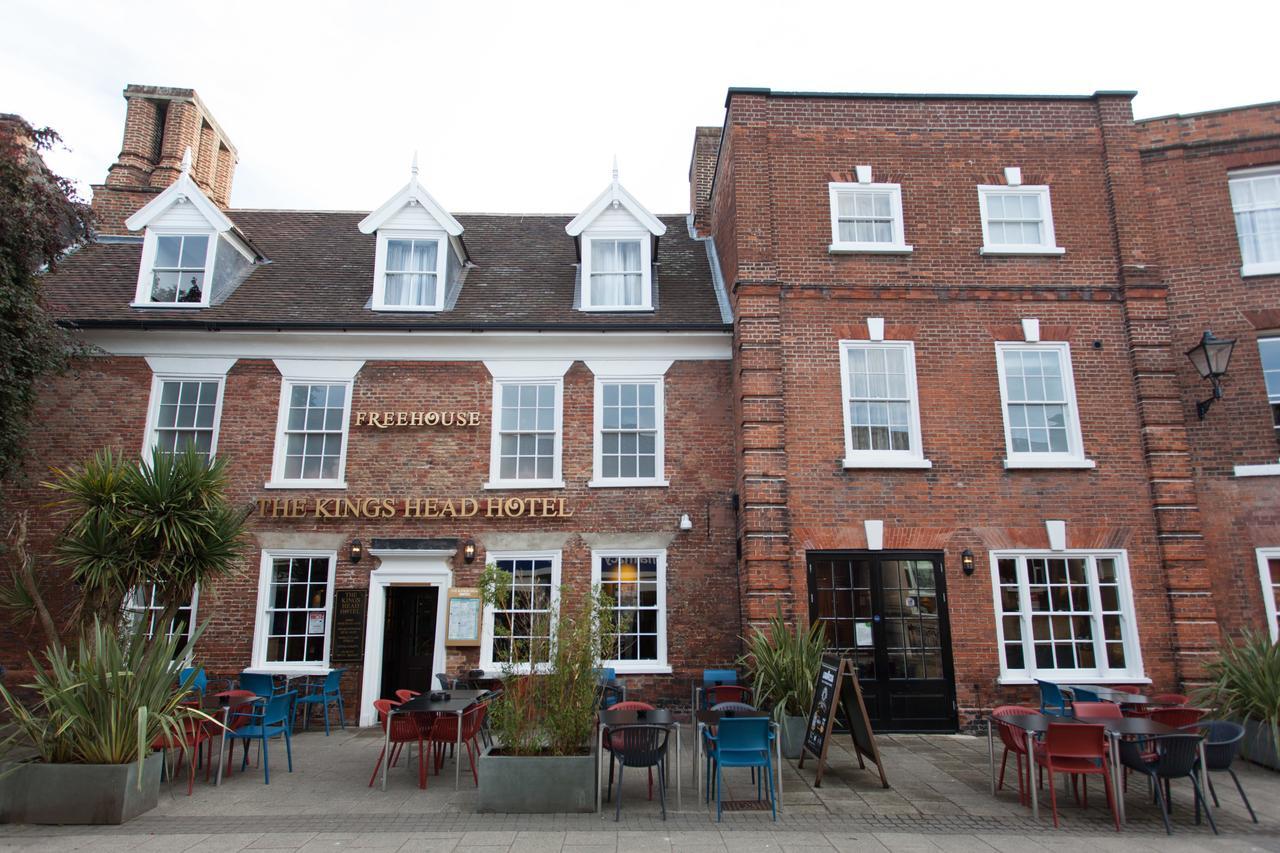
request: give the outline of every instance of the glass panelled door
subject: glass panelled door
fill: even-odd
[[[954,731],[958,726],[941,554],[879,552],[872,554],[810,554],[807,561],[811,620],[819,620],[826,626],[829,649],[843,653],[854,661],[872,725],[882,731]]]

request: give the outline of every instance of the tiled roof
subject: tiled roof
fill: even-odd
[[[660,217],[669,230],[658,242],[654,312],[585,313],[574,309],[576,246],[564,229],[571,215],[458,215],[465,229],[462,238],[474,267],[468,271],[454,308],[438,313],[385,312],[368,309],[373,281],[375,236],[361,234],[356,227],[365,214],[353,212],[230,210],[227,215],[270,262],[258,265],[224,302],[202,309],[130,308],[135,293],[141,254],[141,243],[96,243],[84,247],[64,260],[45,282],[45,301],[57,318],[88,327],[237,327],[505,328],[696,329],[724,328],[704,243],[690,238],[683,215]]]

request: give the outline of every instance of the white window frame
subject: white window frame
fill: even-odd
[[[908,254],[913,252],[913,247],[905,242],[901,185],[894,183],[872,183],[828,182],[831,229],[831,242],[828,249],[829,253],[861,253]],[[890,198],[893,240],[889,242],[846,241],[841,239],[839,225],[839,195],[858,191],[889,192]]]
[[[337,564],[337,551],[325,550],[264,549],[261,553],[258,592],[256,607],[254,636],[250,671],[262,671],[276,673],[327,674],[329,670],[330,650],[332,632],[333,604]],[[302,558],[307,559],[328,558],[329,566],[326,599],[326,614],[322,661],[317,663],[280,663],[266,661],[266,653],[269,636],[266,606],[269,600],[272,563],[276,559],[287,559]]]
[[[444,310],[448,253],[450,246],[444,232],[420,231],[397,229],[380,230],[377,233],[372,309],[378,311],[401,312],[439,312]],[[389,304],[385,303],[386,279],[386,265],[389,240],[412,240],[437,243],[436,286],[436,300],[432,305],[412,306]]]
[[[143,459],[149,459],[158,441],[160,404],[163,384],[167,382],[217,382],[217,388],[209,456],[210,462],[216,458],[222,411],[225,392],[225,372],[220,374],[215,373],[197,374],[171,373],[153,373],[152,383],[143,446]]]
[[[663,374],[647,375],[596,374],[594,387],[593,446],[593,479],[588,483],[588,487],[669,487],[669,482],[665,477],[665,380]],[[602,473],[604,388],[605,384],[647,384],[655,387],[655,469],[653,477],[625,477],[605,478]]]
[[[654,661],[631,661],[603,660],[600,666],[613,669],[620,674],[668,674],[673,672],[668,660],[667,625],[667,551],[663,549],[641,549],[609,548],[597,550],[593,549],[591,553],[591,574],[593,588],[601,585],[601,559],[612,557],[656,558],[657,586],[657,647],[658,659]]]
[[[1085,683],[1120,684],[1149,683],[1142,660],[1127,554],[1126,550],[1108,550],[1072,549],[1056,551],[1039,549],[1008,549],[988,552],[996,631],[996,651],[1000,668],[999,684],[1033,684],[1037,677]],[[1070,670],[1052,669],[1041,672],[1035,666],[1034,646],[1030,623],[1031,617],[1030,586],[1025,570],[1020,570],[1018,588],[1024,662],[1023,670],[1008,670],[1005,657],[1003,621],[998,564],[999,559],[1036,558],[1066,559],[1073,557],[1111,558],[1116,560],[1117,581],[1122,631],[1127,667],[1123,670],[1111,670],[1106,663],[1105,647],[1100,655],[1096,649],[1102,641],[1095,631],[1095,658],[1102,666],[1092,670]],[[1090,600],[1096,599],[1096,569],[1090,569]]]
[[[653,311],[652,262],[652,235],[646,231],[628,231],[610,232],[602,230],[597,232],[585,234],[580,238],[581,252],[581,310],[607,312]],[[630,306],[602,305],[594,305],[591,300],[591,270],[592,244],[594,240],[609,241],[636,241],[640,242],[641,286],[642,301],[640,305]]]
[[[1072,366],[1070,347],[1067,342],[995,342],[1001,410],[1006,446],[1006,457],[1003,464],[1006,469],[1033,468],[1052,469],[1095,468],[1097,463],[1085,457],[1080,422],[1080,417]],[[1044,452],[1014,452],[1009,414],[1009,404],[1006,378],[1005,353],[1014,349],[1027,351],[1052,349],[1059,352],[1063,373],[1064,395],[1068,410],[1067,427],[1068,449],[1066,453]]]
[[[1238,249],[1239,247],[1239,235],[1235,217],[1238,211],[1233,200],[1230,199],[1230,187],[1232,183],[1249,181],[1257,178],[1272,176],[1280,174],[1280,166],[1271,166],[1234,170],[1228,173],[1228,190],[1232,211],[1233,226],[1236,230]],[[1243,249],[1240,249],[1241,259],[1241,266],[1240,273],[1242,277],[1280,274],[1280,258],[1273,261],[1251,263],[1245,263],[1243,257]]]
[[[558,550],[513,550],[509,551],[490,551],[486,553],[486,562],[495,563],[500,560],[537,559],[550,559],[552,566],[551,599],[550,605],[553,622],[552,633],[552,642],[554,643],[554,621],[558,613],[562,572],[562,552]],[[531,668],[528,664],[508,665],[493,659],[494,622],[494,612],[491,605],[486,604],[483,611],[479,667],[492,677],[498,677],[508,670],[518,673],[528,673]],[[540,665],[532,668],[538,671],[545,671],[546,666]]]
[[[505,369],[498,369],[491,363],[485,362],[494,376],[491,407],[491,436],[489,481],[484,484],[484,489],[540,489],[564,487],[562,468],[563,442],[563,370],[558,374],[532,362],[530,372],[523,371],[513,365],[504,365]],[[502,389],[508,385],[539,385],[554,385],[554,424],[555,432],[552,476],[547,480],[501,479],[501,401]],[[564,362],[565,372],[572,362]]]
[[[149,629],[146,634],[147,641],[155,639],[154,620],[158,619],[163,607],[155,607],[155,583],[142,584],[148,593],[147,602],[142,609],[132,607],[128,597],[132,595],[133,589],[126,596],[126,602],[123,608],[130,616],[126,618],[143,618],[147,620]],[[199,587],[193,587],[190,605],[179,609],[189,611],[187,626],[185,633],[186,645],[182,656],[184,660],[191,657],[190,641],[195,629],[198,612]],[[166,629],[166,636],[172,636],[171,632]]]
[[[914,341],[902,341],[840,340],[839,345],[841,384],[841,403],[845,453],[843,463],[843,468],[901,468],[928,469],[933,465],[924,455],[921,435],[919,397],[915,364]],[[911,450],[906,451],[857,449],[853,447],[849,409],[852,391],[849,372],[849,353],[856,349],[864,350],[873,349],[901,349],[905,354],[906,376],[910,398],[910,416],[909,431]]]
[[[346,489],[345,469],[349,447],[350,419],[355,375],[363,365],[363,361],[338,362],[275,360],[276,364],[281,373],[281,386],[271,479],[263,488],[298,489]],[[286,428],[288,421],[289,402],[293,386],[300,384],[345,385],[342,442],[337,477],[332,479],[287,479],[283,477],[287,452]]]
[[[1270,559],[1280,559],[1280,547],[1261,547],[1255,549],[1257,563],[1262,586],[1263,600],[1267,618],[1270,637],[1273,642],[1280,641],[1280,612],[1277,607],[1275,588],[1272,582],[1268,564]]]
[[[210,306],[214,265],[220,234],[213,229],[186,228],[158,226],[147,228],[144,233],[142,257],[134,300],[130,307],[180,310],[204,308]],[[200,302],[155,302],[151,300],[153,272],[157,253],[159,236],[202,236],[208,239],[204,270],[204,279]]]
[[[986,255],[1061,255],[1065,253],[1065,249],[1056,245],[1056,241],[1049,186],[1045,185],[978,185],[978,194],[983,242],[980,253]],[[989,235],[988,206],[988,198],[990,194],[1011,195],[1039,195],[1042,215],[1041,243],[1037,245],[1021,244],[993,244]]]

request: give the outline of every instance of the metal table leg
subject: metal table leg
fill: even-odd
[[[1198,747],[1200,766],[1200,788],[1204,796],[1202,800],[1207,815],[1211,801],[1205,749],[1205,738],[1202,737]]]
[[[460,710],[456,715],[457,736],[455,750],[455,791],[460,790],[461,745],[462,747],[462,734],[461,727],[463,719],[463,714]]]
[[[1120,736],[1108,733],[1108,742],[1110,746],[1110,756],[1113,794],[1116,799],[1116,809],[1119,821],[1122,826],[1127,822],[1127,818],[1122,788],[1123,780],[1123,772],[1119,762],[1119,754]]]
[[[387,769],[391,761],[390,748],[390,732],[392,725],[392,720],[395,712],[394,707],[387,712],[385,723],[384,738],[381,790],[386,791]]]
[[[229,704],[224,711],[222,723],[222,728],[215,786],[220,786],[223,773],[223,762],[225,751],[226,741],[226,737],[229,725]]]
[[[776,801],[778,809],[781,810],[783,790],[782,786],[783,776],[783,760],[781,750],[781,728],[779,723],[773,721],[772,725],[775,729],[775,740],[776,754],[778,763],[777,778]]]
[[[1029,770],[1029,777],[1028,785],[1030,792],[1033,814],[1033,818],[1038,820],[1039,815],[1038,791],[1035,783],[1037,770],[1035,762],[1034,737],[1034,733],[1028,730],[1026,734],[1027,750]]]
[[[601,782],[601,775],[603,759],[604,726],[597,724],[597,757],[595,778],[596,784],[596,813],[602,812],[602,802],[603,786]]]
[[[677,721],[675,724],[676,734],[676,767],[677,795],[677,809],[682,811],[682,789],[681,772],[679,768],[682,756],[682,737],[681,726]]]
[[[701,768],[703,761],[703,723],[695,721],[695,748],[693,766],[693,788],[695,796],[702,791],[700,781]]]
[[[997,793],[997,782],[994,755],[993,722],[990,716],[987,719],[987,733],[989,756],[989,762],[991,782],[991,792],[994,797]]]

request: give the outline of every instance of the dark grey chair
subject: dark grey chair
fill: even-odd
[[[1242,725],[1227,721],[1204,721],[1196,726],[1206,736],[1205,749],[1206,768],[1210,773],[1225,771],[1230,775],[1254,823],[1258,823],[1258,819],[1244,791],[1240,781],[1231,766],[1240,751],[1245,730]],[[1209,780],[1209,790],[1215,806],[1219,805],[1217,795],[1210,775]]]
[[[1199,748],[1202,736],[1198,734],[1173,734],[1153,737],[1140,744],[1126,740],[1120,744],[1120,758],[1123,765],[1148,777],[1153,787],[1167,834],[1173,834],[1169,817],[1169,783],[1173,778],[1190,778],[1195,794],[1195,823],[1200,823],[1200,807],[1204,802],[1206,815],[1214,834],[1218,834],[1215,821],[1200,788],[1198,776]],[[1154,748],[1157,758],[1150,762],[1143,758],[1143,748],[1148,749]]]
[[[653,725],[628,725],[611,728],[608,733],[612,744],[611,750],[619,765],[618,775],[617,796],[615,804],[615,822],[619,820],[623,789],[622,784],[625,767],[657,768],[658,785],[663,819],[666,820],[665,797],[666,782],[665,771],[665,760],[669,731],[666,727]]]

